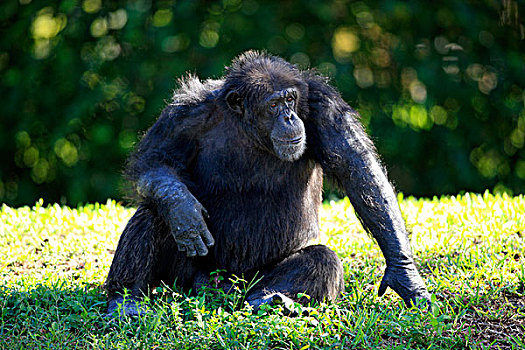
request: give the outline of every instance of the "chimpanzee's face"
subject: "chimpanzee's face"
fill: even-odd
[[[296,88],[291,87],[278,90],[271,94],[261,102],[260,111],[264,114],[263,118],[266,126],[269,130],[269,137],[273,146],[273,150],[280,159],[287,161],[293,161],[298,159],[304,153],[306,146],[306,137],[305,128],[302,120],[298,117],[297,113],[300,95]]]
[[[234,90],[227,91],[225,95],[226,103],[231,111],[238,115],[243,124],[246,134],[253,139],[256,144],[273,153],[283,161],[295,161],[302,156],[306,148],[306,135],[304,123],[298,116],[301,104],[301,91],[305,90],[300,81],[289,79],[285,77],[270,79],[266,72],[260,74],[259,86],[249,93],[239,93]],[[293,75],[293,72],[288,75]]]

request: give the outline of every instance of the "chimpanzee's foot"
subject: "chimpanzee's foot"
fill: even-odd
[[[287,316],[295,317],[299,315],[298,309],[295,305],[293,300],[281,293],[275,292],[256,299],[247,299],[248,303],[253,307],[254,311],[257,311],[261,306],[265,304],[272,305],[280,305],[283,309],[283,313]]]
[[[108,307],[107,312],[105,318],[111,318],[116,317],[121,318],[127,316],[135,317],[141,315],[153,312],[146,307],[140,304],[140,301],[132,297],[128,296],[125,298],[121,296],[117,296],[108,301]]]

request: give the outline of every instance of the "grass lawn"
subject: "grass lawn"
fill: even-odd
[[[399,297],[391,290],[382,298],[377,298],[377,290],[384,267],[384,261],[377,245],[361,228],[347,199],[324,204],[321,215],[321,242],[335,250],[344,262],[346,291],[338,303],[317,305],[308,316],[291,318],[281,315],[279,307],[265,308],[254,313],[244,304],[243,294],[249,281],[236,281],[238,292],[229,295],[213,290],[201,291],[197,296],[188,296],[166,286],[153,291],[148,303],[155,312],[136,318],[108,321],[105,317],[105,296],[101,286],[107,273],[121,231],[134,210],[110,201],[103,205],[88,205],[75,209],[38,203],[33,207],[15,209],[3,206],[0,211],[0,349],[67,349],[71,348],[150,349],[220,349],[399,348],[458,348],[525,349],[525,197],[494,196],[487,193],[427,200],[400,199],[418,265],[434,299],[432,311],[427,313],[404,307]]]

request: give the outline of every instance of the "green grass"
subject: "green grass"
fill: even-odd
[[[109,321],[103,317],[105,310],[105,297],[101,287],[109,267],[120,232],[134,210],[109,201],[104,205],[95,204],[73,209],[56,205],[44,206],[42,200],[32,208],[14,209],[3,205],[0,214],[0,349],[32,349],[99,348],[122,349],[144,348],[153,349],[242,349],[265,348],[277,349],[340,348],[436,348],[525,349],[525,197],[494,196],[487,193],[427,200],[400,199],[418,265],[434,299],[433,310],[428,313],[405,308],[397,295],[391,290],[382,299],[376,296],[385,263],[376,244],[363,232],[347,199],[323,205],[321,217],[322,237],[318,240],[338,252],[345,266],[346,293],[337,303],[317,305],[309,316],[290,318],[282,315],[278,307],[265,308],[253,314],[243,301],[245,282],[237,281],[238,292],[227,296],[216,290],[207,290],[190,297],[168,287],[158,288],[147,301],[154,311],[138,318]]]

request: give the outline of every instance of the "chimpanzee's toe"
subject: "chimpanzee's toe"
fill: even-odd
[[[153,312],[143,305],[140,304],[140,301],[132,297],[126,297],[118,296],[113,298],[108,301],[108,307],[107,312],[105,318],[122,318],[127,316],[131,317],[135,317],[151,312]]]

